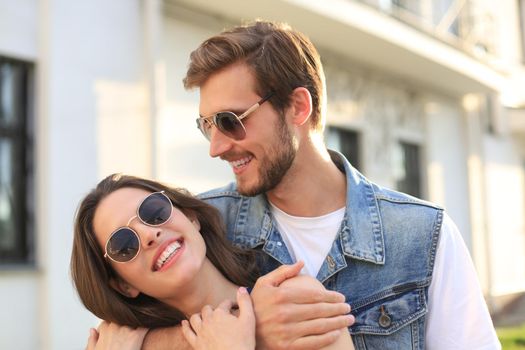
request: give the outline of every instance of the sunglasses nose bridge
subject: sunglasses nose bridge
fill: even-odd
[[[126,226],[130,226],[131,222],[139,216],[135,215],[129,219],[126,225]]]

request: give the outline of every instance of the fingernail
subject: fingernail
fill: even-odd
[[[241,294],[248,294],[247,289],[244,287],[239,287],[238,292]]]
[[[350,326],[355,323],[355,316],[350,314],[351,315],[347,315],[347,317],[348,325]]]

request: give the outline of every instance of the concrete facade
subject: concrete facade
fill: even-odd
[[[84,349],[89,328],[98,322],[79,302],[69,278],[69,262],[72,240],[72,220],[80,198],[104,176],[115,171],[153,177],[197,192],[232,181],[231,171],[226,163],[207,157],[208,145],[195,127],[194,119],[198,114],[198,92],[186,92],[182,86],[189,54],[204,39],[229,26],[257,17],[285,21],[308,35],[319,49],[326,70],[328,94],[328,125],[358,132],[362,171],[373,180],[387,187],[396,187],[399,142],[409,142],[422,148],[422,197],[444,206],[457,224],[471,252],[489,305],[497,312],[499,297],[525,292],[525,95],[525,82],[516,1],[504,0],[493,15],[497,29],[493,53],[480,56],[379,11],[380,7],[356,1],[270,0],[265,2],[228,0],[213,2],[197,0],[125,0],[72,2],[64,0],[0,0],[0,55],[32,62],[35,66],[34,116],[35,126],[35,218],[36,266],[0,266],[0,349]],[[444,9],[453,3],[444,1]]]

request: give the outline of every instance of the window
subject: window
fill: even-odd
[[[29,263],[33,261],[32,228],[32,210],[29,205],[32,194],[31,188],[32,172],[32,141],[30,137],[31,122],[30,117],[30,91],[32,68],[31,64],[7,58],[0,56],[0,264],[12,264]]]
[[[397,149],[395,160],[395,167],[394,171],[397,187],[398,190],[416,197],[422,197],[421,188],[420,153],[420,147],[417,145],[404,142],[400,142]]]
[[[328,148],[336,150],[342,153],[356,169],[360,170],[359,141],[359,136],[358,132],[342,128],[330,126],[327,132],[327,139],[326,141]]]
[[[496,135],[498,130],[497,125],[498,127],[497,120],[498,116],[497,115],[497,111],[495,108],[494,99],[495,97],[488,94],[483,96],[482,103],[481,115],[480,116],[481,120],[481,124],[485,133],[489,135]]]

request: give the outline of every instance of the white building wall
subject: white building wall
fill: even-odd
[[[200,43],[208,37],[221,31],[225,25],[210,17],[201,15],[189,14],[184,17],[178,12],[173,12],[168,8],[164,17],[162,57],[159,63],[159,69],[163,74],[159,75],[159,114],[157,134],[159,142],[157,150],[158,164],[157,170],[159,179],[187,188],[195,193],[223,185],[234,180],[231,169],[227,162],[217,159],[213,159],[208,156],[209,143],[197,129],[195,119],[199,116],[198,103],[198,90],[189,92],[184,89],[182,81],[186,73],[191,51],[197,48]]]
[[[523,158],[520,157],[515,144],[510,138],[494,137],[486,137],[484,143],[486,162],[485,161],[486,183],[487,227],[489,231],[488,244],[492,255],[491,259],[492,293],[496,296],[525,291],[525,256],[524,252],[525,244],[525,179],[523,165]]]
[[[425,140],[426,154],[426,161],[425,174],[427,179],[428,199],[444,207],[458,227],[468,247],[472,248],[470,220],[469,215],[469,197],[467,170],[467,159],[465,139],[466,135],[462,107],[457,100],[427,94],[425,106],[426,120],[426,136]]]
[[[38,261],[42,273],[39,281],[37,314],[39,319],[38,349],[83,349],[88,335],[88,328],[97,324],[96,320],[80,305],[69,276],[69,264],[72,242],[72,225],[74,213],[81,197],[95,185],[101,174],[125,164],[124,170],[144,171],[149,164],[147,157],[136,150],[149,144],[141,137],[144,130],[131,127],[124,121],[120,127],[114,126],[111,134],[101,132],[108,119],[121,117],[128,103],[135,105],[136,101],[128,101],[129,96],[136,96],[135,88],[142,81],[142,27],[140,2],[127,0],[74,2],[66,0],[43,0],[40,4],[38,78],[37,137],[37,195],[39,199],[37,209]],[[110,155],[115,161],[113,166],[100,161]],[[120,86],[119,93],[111,96],[113,86]],[[13,341],[8,348],[18,348],[18,342]],[[113,98],[109,109],[107,100]],[[127,162],[119,162],[123,157]]]
[[[41,272],[33,266],[24,267],[0,267],[0,349],[39,349],[37,309],[38,279]],[[22,59],[35,63],[38,51],[37,40],[37,27],[38,5],[37,0],[22,0],[18,1],[6,0],[0,0],[0,55],[12,58]]]
[[[0,308],[2,311],[0,315],[0,349],[17,349],[26,350],[39,349],[38,325],[37,311],[38,307],[37,298],[38,288],[37,277],[37,273],[33,271],[12,270],[14,271],[0,271]]]
[[[38,0],[20,0],[16,1],[8,0],[0,0],[0,54],[15,58],[33,60],[36,58],[38,49],[37,41],[38,5]]]

